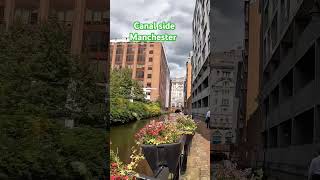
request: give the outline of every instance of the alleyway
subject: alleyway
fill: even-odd
[[[187,168],[181,179],[184,180],[210,180],[210,132],[206,127],[205,123],[201,121],[197,121],[198,123],[198,127],[197,132],[193,138],[189,156],[188,157]]]

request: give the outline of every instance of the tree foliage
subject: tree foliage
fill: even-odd
[[[77,122],[91,125],[95,124],[100,125],[104,125],[103,117],[105,116],[104,99],[104,87],[97,86],[97,75],[92,71],[90,62],[84,58],[77,58],[70,56],[67,44],[69,38],[61,27],[54,23],[41,25],[38,29],[27,25],[18,25],[13,27],[10,31],[1,33],[0,38],[0,86],[1,90],[0,101],[0,113],[19,114],[29,114],[57,118],[66,118],[73,119]]]
[[[131,78],[132,71],[129,69],[115,69],[111,71],[110,78],[110,94],[111,98],[117,98],[132,99],[140,101],[144,101],[143,87],[135,80]]]
[[[69,38],[61,27],[55,23],[38,25],[25,25],[17,24],[8,31],[0,31],[0,38],[0,138],[0,178],[5,177],[17,179],[97,179],[102,172],[104,146],[106,142],[105,131],[92,127],[105,125],[103,118],[105,114],[104,101],[104,87],[98,86],[96,74],[92,71],[91,64],[83,57],[72,57],[69,52]],[[77,128],[67,129],[60,125],[65,119],[75,119]]]

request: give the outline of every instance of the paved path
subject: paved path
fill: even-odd
[[[187,168],[185,174],[183,174],[181,180],[210,180],[210,131],[206,128],[206,124],[202,121],[196,121],[199,123],[198,126],[197,132],[193,138],[189,156],[188,155]]]

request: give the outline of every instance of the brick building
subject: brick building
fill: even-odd
[[[170,74],[164,49],[163,44],[158,42],[150,43],[152,42],[144,43],[130,42],[126,39],[122,39],[118,40],[111,40],[110,49],[111,68],[127,68],[132,69],[132,78],[138,80],[144,88],[144,92],[146,93],[146,99],[153,101],[160,100],[163,109],[169,107],[170,79]]]
[[[0,0],[0,27],[7,29],[18,20],[25,24],[36,24],[48,21],[48,19],[54,19],[62,25],[70,35],[70,43],[71,53],[75,55],[79,55],[82,53],[86,53],[93,64],[95,64],[96,71],[105,75],[108,68],[107,63],[107,53],[109,37],[109,2],[104,0]]]

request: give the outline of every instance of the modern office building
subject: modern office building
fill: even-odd
[[[189,54],[189,57],[187,58],[186,65],[186,73],[184,85],[184,112],[189,115],[191,115],[192,111],[192,98],[191,94],[192,86],[192,66],[191,64],[192,60],[193,54],[192,50]]]
[[[242,57],[242,50],[241,49],[237,50],[233,50],[228,52],[215,53],[214,59],[210,64],[210,73],[208,85],[210,88],[210,99],[203,102],[211,101],[210,110],[211,115],[210,126],[212,129],[212,144],[230,144],[235,142],[236,134],[237,119],[236,115],[238,104],[234,103],[235,91],[235,85],[237,77],[237,69],[238,63]],[[204,104],[205,106],[208,104]]]
[[[262,34],[261,44],[263,55],[260,62],[262,66],[262,78],[261,101],[263,112],[262,134],[263,136],[265,149],[264,154],[264,162],[265,172],[267,176],[279,179],[287,179],[298,180],[307,178],[309,164],[315,153],[315,148],[320,142],[320,63],[320,2],[312,0],[285,0],[277,1],[266,0],[261,2],[262,26],[261,32]]]
[[[170,74],[164,49],[163,44],[158,42],[152,43],[151,42],[145,43],[129,42],[128,39],[119,39],[115,40],[110,40],[110,50],[111,68],[127,68],[132,69],[132,78],[138,80],[144,88],[144,91],[148,100],[155,101],[159,100],[161,103],[163,109],[169,106],[169,90]]]
[[[210,13],[212,2],[211,0],[197,0],[195,6],[192,25],[193,27],[193,47],[192,70],[192,114],[194,118],[204,119],[206,113],[209,109],[209,95],[210,91],[208,87],[208,81],[210,72],[209,61],[210,54],[213,49],[213,36],[210,32],[212,28],[213,24],[212,22],[213,18],[213,13]]]
[[[79,55],[82,53],[86,53],[93,64],[95,63],[96,71],[107,76],[106,72],[108,68],[107,63],[108,54],[107,54],[109,35],[109,2],[102,0],[0,0],[0,27],[7,29],[18,20],[25,24],[37,24],[42,22],[46,22],[50,19],[54,19],[61,24],[70,35],[70,43],[71,53],[75,55]],[[102,78],[101,81],[105,81]]]
[[[172,78],[171,81],[171,108],[174,109],[183,109],[184,105],[184,86],[185,78],[183,77],[179,78]]]

